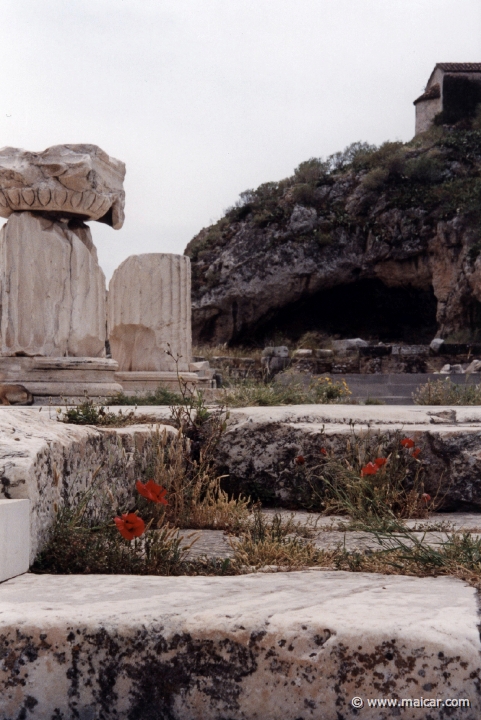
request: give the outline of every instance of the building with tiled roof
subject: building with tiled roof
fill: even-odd
[[[481,63],[438,63],[431,74],[423,94],[414,101],[416,112],[416,134],[426,131],[431,127],[436,116],[442,113],[442,122],[446,124],[453,124],[464,118],[472,117],[476,111],[476,107],[481,101]]]

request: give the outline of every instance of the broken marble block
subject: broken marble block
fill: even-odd
[[[0,290],[1,312],[0,356],[49,356],[104,357],[106,333],[106,294],[105,277],[98,263],[89,228],[77,219],[59,221],[29,212],[13,213],[0,232]]]
[[[188,371],[191,360],[191,292],[190,259],[186,256],[170,254],[151,253],[130,256],[115,271],[109,285],[108,304],[108,329],[112,358],[118,362],[120,371],[176,371],[176,363],[168,351],[178,360],[178,371]]]
[[[30,544],[30,501],[26,499],[0,499],[0,583],[8,579],[19,575],[28,572],[29,566]]]
[[[123,181],[125,176],[125,164],[108,155],[97,146],[89,144],[71,144],[53,146],[40,153],[28,152],[21,149],[6,147],[0,149],[0,216],[8,218],[13,212],[30,211],[91,219],[106,223],[117,229],[121,228],[124,220],[124,199]]]

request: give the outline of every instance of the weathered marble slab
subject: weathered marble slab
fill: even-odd
[[[479,615],[475,589],[451,577],[420,578],[357,573],[312,571],[224,577],[36,576],[28,574],[0,584],[0,718],[53,718],[165,718],[171,720],[336,720],[358,716],[370,720],[387,720],[399,713],[405,720],[455,717],[476,720],[481,716]],[[380,699],[468,700],[470,706],[454,712],[446,707],[369,708],[367,700]],[[351,699],[360,698],[365,707],[355,712]]]
[[[106,333],[106,296],[105,277],[98,263],[89,228],[77,222],[60,222],[27,212],[13,214],[0,232],[0,282],[1,320],[0,355],[105,357]]]
[[[13,212],[28,211],[57,214],[63,216],[78,216],[85,219],[100,220],[119,230],[123,223],[125,197],[123,187],[125,164],[109,156],[96,145],[86,144],[55,145],[39,153],[7,147],[0,149],[0,216],[8,218]]]
[[[108,304],[108,329],[112,356],[119,364],[119,371],[176,371],[175,361],[167,353],[168,348],[175,358],[179,358],[177,370],[188,371],[191,360],[191,293],[190,260],[187,256],[154,253],[130,256],[115,271],[109,285]]]
[[[19,575],[28,571],[30,562],[30,509],[28,500],[13,500],[0,499],[0,582]]]

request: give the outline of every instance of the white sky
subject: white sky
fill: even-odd
[[[146,252],[183,252],[186,244],[201,228],[218,219],[243,190],[290,175],[300,162],[314,156],[326,156],[359,139],[378,144],[389,139],[409,140],[414,133],[414,99],[421,93],[436,62],[481,62],[481,2],[477,0],[1,0],[0,61],[2,76],[0,99],[0,144],[40,151],[57,143],[93,143],[126,163],[126,223],[120,232],[98,223],[90,223],[102,266],[108,277],[126,256]]]

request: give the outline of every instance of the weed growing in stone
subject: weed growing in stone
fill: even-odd
[[[112,412],[107,410],[104,405],[97,403],[91,399],[87,398],[79,405],[67,406],[65,410],[58,409],[59,419],[65,423],[85,425],[112,426],[123,426],[132,424],[134,413],[132,412],[125,414]]]
[[[345,381],[336,382],[327,377],[321,377],[310,383],[307,387],[300,384],[290,384],[285,386],[274,382],[265,383],[248,380],[234,384],[225,390],[221,401],[227,406],[232,407],[265,406],[271,406],[305,404],[321,404],[347,402],[351,393]]]
[[[234,550],[233,566],[241,572],[263,568],[272,568],[290,570],[308,566],[323,564],[325,560],[325,552],[319,549],[310,541],[300,537],[295,532],[295,526],[291,520],[283,520],[280,514],[275,514],[269,521],[258,506],[254,508],[251,518],[244,525],[238,538],[231,538],[231,545]]]
[[[424,469],[422,461],[422,448],[416,447],[413,440],[397,431],[393,433],[370,433],[360,436],[352,432],[346,444],[346,451],[340,455],[322,448],[319,457],[320,461],[313,465],[309,463],[299,467],[298,473],[305,473],[305,485],[310,488],[310,508],[328,514],[348,514],[353,522],[365,522],[378,519],[425,517],[438,505],[438,498],[433,499],[424,491]]]
[[[194,415],[192,424],[185,422],[185,417],[178,420],[180,427],[178,436],[170,440],[165,432],[157,433],[151,471],[153,481],[165,487],[170,504],[166,509],[166,517],[169,523],[177,527],[224,529],[233,530],[239,526],[248,513],[248,501],[244,498],[232,499],[221,488],[222,477],[216,474],[214,466],[215,450],[224,428],[224,420],[219,413],[214,413],[199,424]]]
[[[137,495],[117,499],[106,483],[97,487],[94,477],[90,488],[76,499],[74,506],[67,506],[59,511],[46,546],[36,560],[33,570],[37,572],[80,573],[178,574],[183,569],[189,546],[182,542],[178,527],[230,529],[237,530],[248,515],[248,502],[245,498],[230,499],[220,486],[222,478],[216,474],[214,466],[216,447],[225,427],[225,413],[221,407],[210,412],[205,406],[201,395],[196,395],[189,404],[171,406],[172,415],[171,422],[179,431],[174,435],[158,429],[153,431],[146,455],[141,464],[146,480],[138,480],[136,484]],[[118,415],[111,412],[112,418],[89,400],[83,406],[72,408],[65,421],[76,421],[85,424],[118,424]]]
[[[402,523],[392,520],[390,525],[371,523],[369,529],[379,544],[379,551],[365,552],[349,552],[344,548],[340,548],[330,557],[335,569],[359,572],[374,572],[388,574],[426,576],[450,575],[464,580],[481,589],[481,537],[468,532],[462,533],[456,532],[449,534],[445,540],[440,539],[436,544],[427,543],[424,535],[420,537],[405,527]]]
[[[449,377],[448,378],[429,382],[419,387],[413,395],[414,403],[420,405],[441,405],[450,406],[481,405],[481,385],[462,384],[453,383]]]
[[[114,522],[112,517],[105,514],[94,519],[88,514],[89,496],[87,495],[76,509],[64,508],[59,511],[48,541],[42,552],[38,555],[31,569],[37,573],[70,574],[114,574],[165,575],[178,574],[189,548],[188,544],[182,545],[182,537],[178,531],[165,524],[154,530],[152,521],[148,522],[149,532],[145,532],[145,522],[137,523],[137,528],[143,531],[139,534],[135,532],[130,540],[128,528],[135,527],[135,523],[126,524],[127,513],[120,518],[120,525]],[[129,513],[135,518],[140,519],[135,513]]]
[[[184,398],[180,393],[174,392],[160,385],[153,393],[140,393],[134,396],[128,396],[123,393],[119,393],[112,398],[109,398],[109,405],[136,406],[168,406],[188,404],[192,402],[192,398]]]

